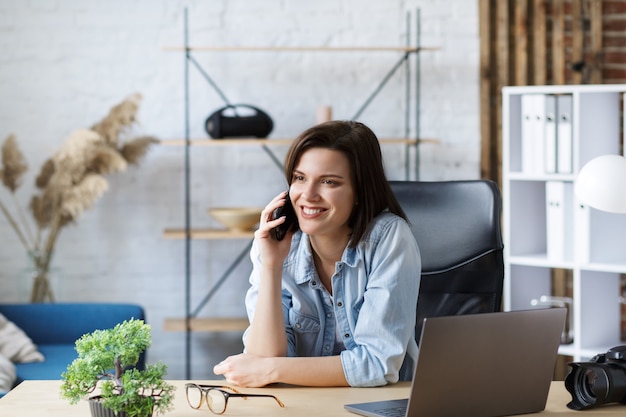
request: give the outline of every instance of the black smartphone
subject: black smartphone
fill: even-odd
[[[271,237],[278,241],[281,241],[289,230],[297,230],[297,217],[289,196],[287,192],[285,204],[273,211],[272,220],[274,220],[280,217],[284,216],[286,217],[285,222],[274,228],[270,230]]]

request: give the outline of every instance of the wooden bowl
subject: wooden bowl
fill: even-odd
[[[229,229],[235,231],[248,231],[253,230],[255,226],[259,223],[262,208],[256,207],[224,207],[222,208],[212,208],[208,209],[209,214],[215,219]]]

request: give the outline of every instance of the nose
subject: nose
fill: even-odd
[[[314,183],[315,182],[310,182],[305,185],[302,190],[301,196],[304,200],[309,201],[315,201],[319,199],[318,184]]]

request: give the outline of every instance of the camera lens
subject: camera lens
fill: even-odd
[[[581,410],[612,402],[623,402],[626,397],[626,381],[624,367],[614,363],[571,363],[572,369],[565,382],[566,387],[572,395],[572,400],[567,406],[572,409]]]
[[[589,398],[589,400],[595,401],[596,397],[594,393],[595,382],[597,378],[596,373],[592,370],[588,370],[581,375],[582,380],[580,383],[581,390],[584,392],[585,397]]]
[[[600,371],[600,375],[593,369],[587,369],[580,373],[581,375],[580,387],[583,395],[587,403],[593,404],[598,400],[598,396],[600,396],[599,400],[602,401],[606,396],[609,381],[607,375],[604,371]]]
[[[598,376],[596,372],[592,369],[581,367],[575,367],[567,379],[570,384],[566,384],[567,387],[573,395],[573,399],[572,404],[576,406],[576,409],[583,409],[591,407],[595,405],[597,400],[596,391],[598,387],[596,384]]]

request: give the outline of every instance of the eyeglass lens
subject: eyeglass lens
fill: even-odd
[[[202,399],[203,395],[202,391],[198,386],[188,385],[186,388],[187,399],[189,404],[192,408],[197,409],[201,407],[203,398]]]
[[[226,409],[227,399],[227,394],[219,390],[215,389],[209,389],[207,392],[207,402],[209,407],[214,413],[219,414],[223,413]]]
[[[195,409],[200,409],[202,405],[204,392],[206,396],[207,405],[212,412],[216,414],[222,414],[226,409],[228,394],[216,388],[221,388],[230,389],[236,392],[236,390],[229,387],[205,386],[202,387],[194,384],[186,384],[186,390],[187,400],[190,406]]]

